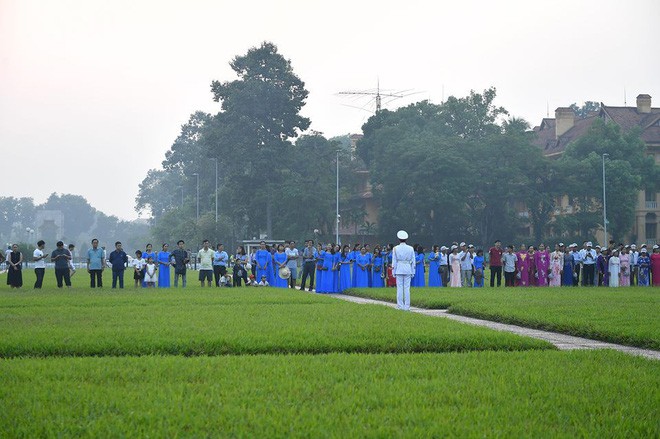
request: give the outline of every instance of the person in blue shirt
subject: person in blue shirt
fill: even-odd
[[[339,285],[338,292],[343,292],[348,289],[352,287],[351,270],[351,257],[350,246],[346,244],[343,247],[339,257],[338,270],[339,268]]]
[[[170,288],[170,276],[171,258],[171,254],[168,250],[169,247],[167,243],[162,244],[162,251],[158,252],[157,256],[158,268],[158,288]]]
[[[428,257],[429,263],[429,268],[428,287],[442,287],[442,280],[440,274],[440,265],[441,255],[440,250],[438,245],[434,245],[431,252]]]
[[[229,257],[226,251],[224,251],[224,247],[222,243],[218,243],[214,254],[213,265],[214,278],[216,287],[220,287],[220,280],[226,276]]]
[[[425,268],[424,259],[425,261],[424,248],[420,245],[416,245],[418,246],[414,247],[416,251],[415,256],[415,275],[411,282],[411,286],[420,287],[425,287]]]
[[[127,254],[123,251],[121,242],[117,241],[115,244],[115,250],[109,254],[108,260],[112,266],[112,287],[114,290],[117,286],[117,281],[119,281],[119,288],[122,289],[124,288],[124,272],[128,262]]]
[[[335,244],[334,247],[333,264],[334,268],[333,275],[333,293],[339,292],[340,272],[340,266],[341,248],[339,244]]]
[[[474,287],[484,287],[484,253],[482,249],[478,249],[475,258],[473,259],[474,273]]]
[[[322,278],[324,273],[323,268],[323,264],[325,253],[321,243],[317,243],[317,249],[316,256],[317,254],[316,263],[316,292],[318,293],[322,292],[318,289],[322,286]]]
[[[92,248],[87,251],[87,270],[90,276],[90,287],[95,289],[98,284],[98,288],[102,288],[102,276],[105,266],[105,257],[103,249],[98,247],[99,241],[95,237],[91,242]]]
[[[372,277],[371,288],[380,288],[384,287],[384,259],[382,253],[381,247],[376,244],[372,258]]]

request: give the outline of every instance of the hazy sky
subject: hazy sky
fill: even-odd
[[[82,194],[94,207],[127,220],[138,216],[133,207],[139,184],[150,168],[159,167],[164,155],[193,111],[218,112],[219,105],[211,100],[210,81],[235,79],[227,63],[265,40],[275,43],[311,92],[303,113],[312,119],[312,128],[329,136],[358,132],[370,113],[347,106],[364,106],[368,101],[336,96],[339,91],[374,89],[378,78],[383,93],[412,89],[418,93],[385,106],[392,109],[424,98],[440,104],[444,96],[461,96],[493,86],[498,88],[498,104],[535,125],[556,107],[592,100],[623,106],[625,87],[628,105],[634,105],[637,94],[650,93],[654,107],[660,106],[660,4],[657,0],[483,1],[343,1],[248,1],[0,0],[0,159],[3,181],[1,196],[31,196],[39,204],[52,192]]]

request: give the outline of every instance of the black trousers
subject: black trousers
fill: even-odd
[[[584,264],[583,267],[583,286],[593,286],[594,284],[595,264]]]
[[[442,281],[442,285],[446,287],[447,286],[449,286],[449,267],[446,265],[441,265],[440,268],[440,274]]]
[[[236,287],[242,287],[241,282],[242,280],[245,285],[247,285],[247,270],[243,267],[236,265],[233,269],[233,286]],[[239,275],[239,270],[241,273],[240,277]]]
[[[515,271],[513,272],[506,272],[504,273],[505,279],[505,286],[510,287],[508,286],[512,287],[515,286]],[[491,283],[492,281],[492,276],[491,278]]]
[[[216,288],[220,286],[220,278],[225,276],[227,270],[225,266],[215,265],[214,264],[213,268],[215,284]]]
[[[92,269],[94,270],[89,270],[90,278],[90,287],[95,289],[98,284],[98,288],[102,288],[102,270],[100,269]]]
[[[581,264],[575,264],[574,270],[576,275],[574,277],[573,285],[577,287],[580,283],[580,270]]]
[[[36,280],[36,281],[33,288],[38,289],[42,288],[43,279],[45,274],[45,268],[35,268]]]
[[[303,270],[301,280],[301,284],[300,288],[302,291],[305,287],[306,282],[308,275],[310,279],[309,290],[312,290],[314,286],[315,275],[315,271],[316,267],[314,261],[308,261],[303,264]]]
[[[499,287],[501,286],[502,272],[502,266],[490,266],[491,277],[490,278],[490,287],[494,287],[495,279],[496,275],[497,277],[497,286]],[[505,280],[506,278],[506,272],[505,274]]]
[[[55,270],[55,274],[58,288],[62,288],[63,287],[63,283],[70,287],[71,285],[70,274],[68,266],[67,268],[56,268]]]

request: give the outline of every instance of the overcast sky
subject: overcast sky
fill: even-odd
[[[623,105],[625,88],[629,107],[640,92],[652,95],[654,107],[660,106],[660,4],[657,0],[483,1],[328,1],[110,0],[0,0],[0,159],[3,181],[1,196],[31,196],[39,204],[52,192],[82,194],[94,207],[127,220],[138,217],[133,208],[138,186],[150,168],[159,167],[164,155],[193,111],[218,112],[209,89],[212,80],[235,80],[228,61],[267,40],[275,43],[311,92],[303,113],[312,119],[311,128],[330,136],[358,132],[370,113],[350,106],[373,108],[366,100],[337,96],[340,91],[375,89],[378,78],[383,94],[412,89],[416,94],[388,103],[390,110],[424,98],[440,104],[444,96],[461,96],[493,86],[498,88],[497,104],[537,126],[549,106],[552,116],[556,107],[592,99],[610,105]]]

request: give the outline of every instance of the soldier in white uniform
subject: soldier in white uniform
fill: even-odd
[[[413,248],[405,243],[408,238],[408,234],[402,230],[397,233],[400,244],[394,247],[392,254],[392,261],[393,273],[396,277],[397,293],[397,309],[410,310],[410,284],[415,272],[415,253]]]

